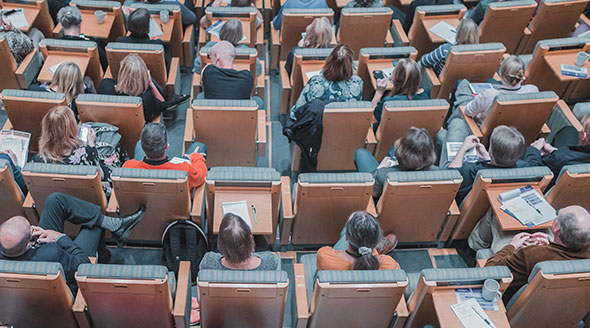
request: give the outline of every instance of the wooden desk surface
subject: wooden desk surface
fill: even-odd
[[[173,29],[174,25],[174,19],[172,15],[169,16],[169,19],[167,23],[163,24],[160,19],[159,14],[157,15],[152,15],[152,18],[154,18],[156,22],[160,27],[163,33],[161,36],[160,36],[156,38],[162,40],[165,44],[170,43],[172,36]]]
[[[457,303],[454,289],[440,289],[433,292],[433,301],[438,320],[441,328],[449,327],[450,328],[462,327],[461,322],[451,308],[451,306]],[[498,300],[498,311],[485,311],[486,313],[497,328],[510,327],[506,314],[506,310],[502,301]]]
[[[546,229],[551,228],[552,221],[547,222],[541,225],[536,226],[532,228],[526,226],[521,224],[517,219],[511,216],[504,211],[500,208],[501,204],[498,199],[498,195],[504,192],[517,188],[518,187],[511,186],[509,187],[491,187],[486,191],[490,204],[496,215],[498,221],[503,231],[533,230]],[[543,193],[538,186],[532,186],[539,194],[543,195]]]
[[[273,233],[272,224],[272,196],[270,191],[255,191],[250,190],[246,191],[217,191],[215,197],[214,211],[213,228],[213,234],[219,234],[219,227],[223,218],[222,203],[227,202],[242,201],[246,199],[252,225],[252,233],[258,235],[270,235]],[[252,212],[251,205],[254,205],[256,212],[256,217],[257,223],[254,219],[254,216]]]
[[[115,19],[114,13],[110,12],[105,12],[106,14],[103,24],[98,24],[94,12],[96,11],[86,10],[81,11],[82,19],[81,29],[81,33],[88,36],[92,36],[99,39],[108,39]]]
[[[425,17],[422,22],[431,42],[437,44],[441,44],[446,42],[445,40],[430,31],[429,29],[441,21],[444,21],[456,28],[459,23],[459,19],[453,17],[449,18],[442,18],[435,16],[431,17]]]
[[[77,64],[80,69],[82,76],[85,76],[86,70],[89,63],[90,58],[84,54],[77,55],[69,53],[58,53],[54,54],[50,54],[45,60],[38,77],[39,82],[51,82],[53,74],[50,72],[49,68],[57,64],[62,62],[71,61]]]
[[[367,63],[367,68],[368,68],[372,86],[373,86],[373,89],[376,89],[376,81],[373,75],[373,71],[385,69],[393,67],[392,62],[390,59],[386,61],[370,62]],[[386,90],[390,90],[394,87],[393,86],[391,82],[387,84]]]
[[[582,79],[571,76],[568,76],[561,74],[560,64],[565,64],[575,66],[576,57],[577,57],[578,50],[574,50],[572,51],[561,51],[557,53],[548,53],[544,58],[545,62],[551,69],[556,77],[562,82],[570,82],[582,80]],[[586,67],[590,73],[590,62],[586,61],[583,67]]]
[[[23,9],[23,12],[28,23],[28,26],[18,29],[23,32],[27,33],[30,29],[34,23],[39,13],[39,9],[31,7],[25,6],[20,6],[16,4],[6,3],[4,3],[2,9],[4,10],[19,9]]]
[[[303,85],[304,85],[308,82],[309,78],[308,78],[306,73],[311,72],[322,70],[324,64],[323,62],[321,63],[307,63],[302,65],[301,68],[302,75],[303,81]]]

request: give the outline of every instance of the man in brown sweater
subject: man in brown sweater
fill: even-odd
[[[497,266],[504,265],[509,268],[513,276],[513,280],[510,287],[518,287],[526,283],[529,275],[536,263],[544,261],[559,260],[590,259],[590,215],[587,210],[579,206],[568,206],[558,211],[558,216],[553,222],[551,229],[554,236],[554,241],[547,235],[543,233],[530,234],[525,232],[515,235],[510,244],[504,247],[487,260],[485,266]]]

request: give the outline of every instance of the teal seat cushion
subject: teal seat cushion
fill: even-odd
[[[392,172],[387,174],[387,180],[391,182],[397,182],[402,183],[407,182],[430,181],[446,181],[459,180],[462,178],[460,173],[456,170],[430,170],[428,171],[398,171]]]
[[[109,103],[129,104],[138,105],[142,103],[141,97],[128,96],[114,95],[92,94],[81,94],[77,97],[77,101],[81,102],[82,101],[92,102]]]
[[[288,276],[286,272],[277,270],[263,271],[250,271],[228,270],[215,270],[205,269],[199,271],[199,281],[204,282],[231,283],[288,283]]]
[[[351,173],[303,173],[299,175],[298,179],[299,183],[308,183],[312,184],[317,183],[319,184],[324,183],[370,183],[374,181],[372,174],[368,173],[356,172]]]
[[[208,107],[230,107],[234,108],[239,107],[256,107],[256,101],[252,100],[242,100],[220,99],[194,99],[192,103],[193,107],[201,107],[199,106]]]
[[[207,173],[207,180],[222,181],[272,181],[270,182],[280,181],[280,173],[273,168],[255,167],[214,167]]]
[[[65,94],[56,92],[55,93],[51,92],[35,91],[24,90],[10,89],[5,89],[1,92],[2,97],[17,97],[37,99],[63,100],[65,99]]]
[[[63,275],[63,270],[62,265],[58,262],[29,261],[0,260],[0,272],[5,273],[23,274],[40,275],[56,275],[61,271]]]
[[[78,266],[77,276],[92,278],[137,279],[151,280],[154,279],[166,279],[168,275],[168,271],[165,266],[157,265],[129,265],[107,264],[95,264],[85,263]]]
[[[74,165],[58,164],[38,163],[26,163],[22,171],[37,173],[54,174],[79,175],[94,175],[98,173],[98,167],[94,166],[84,165]]]
[[[128,178],[147,179],[161,179],[170,180],[183,179],[187,177],[187,172],[178,170],[157,170],[145,169],[123,168],[114,168],[111,173],[111,176],[116,177]]]
[[[505,266],[489,266],[491,267],[475,268],[464,268],[442,269],[426,269],[421,271],[421,276],[427,281],[434,281],[442,285],[458,285],[480,283],[487,279],[500,279],[513,277],[512,276],[509,269]]]

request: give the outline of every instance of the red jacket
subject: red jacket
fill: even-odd
[[[177,170],[186,171],[188,174],[188,180],[190,189],[200,186],[205,182],[207,172],[207,168],[204,157],[198,153],[193,153],[190,157],[191,164],[185,162],[174,164],[169,162],[168,158],[156,161],[146,159],[139,161],[132,159],[127,161],[123,164],[123,168],[155,169],[158,170]]]

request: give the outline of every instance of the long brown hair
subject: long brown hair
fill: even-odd
[[[63,162],[63,158],[69,156],[73,150],[83,145],[81,141],[77,139],[78,134],[78,130],[75,117],[71,109],[64,106],[55,106],[44,116],[41,123],[42,127],[41,135],[39,141],[39,155],[46,161],[50,161]]]
[[[150,81],[146,64],[138,54],[129,54],[121,61],[119,71],[117,82],[114,90],[120,93],[131,96],[137,96],[148,90],[150,86]]]
[[[398,95],[407,95],[409,100],[418,92],[421,79],[421,76],[419,67],[415,61],[408,58],[404,58],[399,61],[396,66],[392,75],[393,81],[393,88],[389,96]]]
[[[340,44],[335,48],[327,58],[325,63],[323,67],[323,75],[328,81],[335,82],[345,81],[351,78],[353,74],[353,53],[349,46],[344,44]]]
[[[50,87],[55,89],[57,91],[65,94],[67,103],[71,105],[72,101],[80,94],[84,93],[85,87],[83,80],[82,74],[78,66],[73,62],[64,62],[58,67],[53,76]]]

